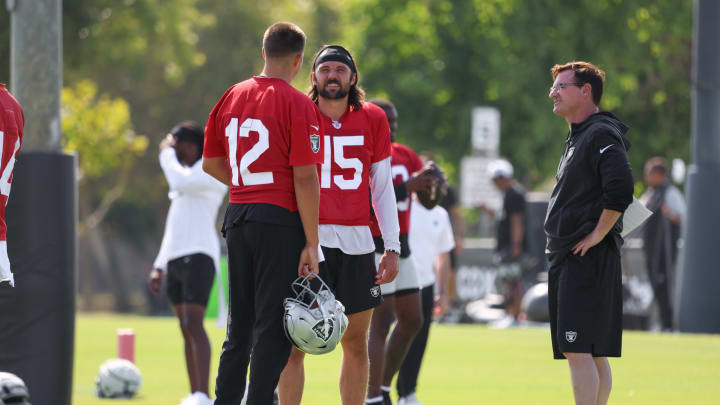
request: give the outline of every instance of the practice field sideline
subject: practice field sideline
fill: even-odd
[[[518,329],[496,330],[474,325],[434,325],[420,379],[419,399],[426,405],[572,404],[572,395],[566,361],[553,361],[547,329]],[[175,318],[164,318],[80,313],[77,317],[73,405],[102,404],[177,405],[188,392],[181,335]],[[720,336],[626,332],[624,336],[623,359],[610,359],[614,377],[614,387],[610,402],[614,404],[691,404],[696,405],[720,403]],[[136,336],[135,360],[143,375],[143,384],[138,397],[131,400],[99,400],[93,392],[95,374],[103,361],[116,355],[116,328],[134,328]],[[341,349],[330,354],[306,357],[306,386],[303,404],[315,405],[340,404],[337,382]],[[206,323],[213,349],[211,371],[214,380],[219,352],[224,336],[224,329],[217,329],[209,319]]]

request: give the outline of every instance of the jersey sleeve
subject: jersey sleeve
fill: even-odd
[[[227,96],[231,89],[229,89],[222,97],[214,107],[210,114],[205,128],[204,137],[203,157],[207,158],[226,157],[227,153],[225,149],[224,134],[223,132],[218,133],[218,130],[223,131],[221,123],[217,121],[223,118],[220,116],[222,107]]]
[[[310,99],[303,95],[296,97],[303,102],[298,102],[292,103],[291,109],[290,136],[290,147],[289,160],[291,166],[300,166],[321,163],[323,154],[322,151],[321,123],[318,109]]]
[[[372,159],[371,163],[377,163],[391,156],[391,141],[389,125],[385,113],[377,106],[377,111],[369,110],[369,113],[373,120],[371,127],[373,132],[374,146]]]

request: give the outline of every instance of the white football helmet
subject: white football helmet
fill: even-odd
[[[296,296],[295,298],[285,298],[284,303],[285,312],[284,321],[284,329],[287,337],[297,348],[309,354],[324,354],[333,350],[341,339],[347,327],[348,320],[344,312],[344,307],[335,297],[328,287],[320,277],[315,275],[320,285],[317,291],[313,290],[309,276],[300,277],[293,282],[291,286]]]
[[[28,390],[22,379],[12,373],[6,372],[0,372],[0,405],[31,405],[28,399],[30,399]]]
[[[141,384],[141,375],[139,369],[131,362],[125,359],[110,359],[101,365],[96,380],[95,392],[98,397],[103,398],[131,398],[139,391]]]

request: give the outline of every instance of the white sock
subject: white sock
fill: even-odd
[[[382,391],[390,393],[392,389],[390,386],[387,386],[381,385],[380,388]]]
[[[382,403],[384,399],[383,398],[382,396],[379,396],[371,398],[366,398],[365,403],[365,404],[369,404]]]

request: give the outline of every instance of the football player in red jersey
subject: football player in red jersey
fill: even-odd
[[[395,142],[398,114],[393,104],[385,100],[371,100],[385,111],[391,130],[391,168],[397,204],[397,215],[399,219],[401,250],[398,275],[393,282],[382,285],[381,289],[384,301],[373,313],[369,339],[369,351],[371,362],[367,404],[375,404],[392,405],[390,394],[392,379],[399,369],[416,335],[423,323],[420,296],[420,285],[408,241],[408,236],[410,225],[410,205],[412,192],[421,191],[429,192],[434,180],[425,173],[430,170],[430,166],[423,168],[423,163],[417,154],[408,146]],[[377,222],[373,216],[371,225],[376,247],[376,259],[385,250]],[[398,322],[388,340],[388,335],[395,318]]]
[[[11,187],[12,176],[15,162],[22,143],[25,119],[21,106],[13,96],[7,90],[5,84],[0,83],[0,208],[0,282],[7,281],[14,287],[14,280],[7,253],[7,227],[5,219],[5,208],[8,200]]]
[[[319,112],[311,100],[289,84],[301,68],[306,37],[300,28],[290,23],[276,23],[266,30],[263,40],[264,69],[260,75],[234,85],[223,95],[210,114],[205,133],[203,170],[230,187],[230,197],[223,228],[228,247],[230,306],[226,339],[222,348],[216,384],[216,405],[239,404],[243,396],[249,359],[252,352],[247,400],[247,405],[266,405],[272,403],[274,390],[292,349],[283,329],[283,299],[293,296],[291,283],[298,277],[318,272],[318,223],[320,190],[316,168],[323,156]]]
[[[363,102],[364,92],[357,86],[358,72],[351,54],[342,46],[332,45],[322,47],[313,60],[310,96],[318,105],[324,122],[324,157],[321,169],[320,243],[326,260],[320,264],[320,275],[332,289],[336,297],[344,306],[349,319],[349,325],[342,339],[343,357],[339,383],[342,405],[362,405],[366,393],[369,365],[367,346],[368,331],[373,309],[382,303],[380,285],[392,281],[397,273],[397,266],[400,249],[396,202],[393,190],[390,168],[390,132],[384,112],[374,104]],[[281,378],[279,388],[281,405],[296,405],[300,403],[304,382],[303,353],[294,349]],[[374,254],[375,247],[369,227],[370,217],[370,202],[368,198],[368,188],[372,193],[372,204],[377,215],[386,250],[383,254],[376,269]]]

